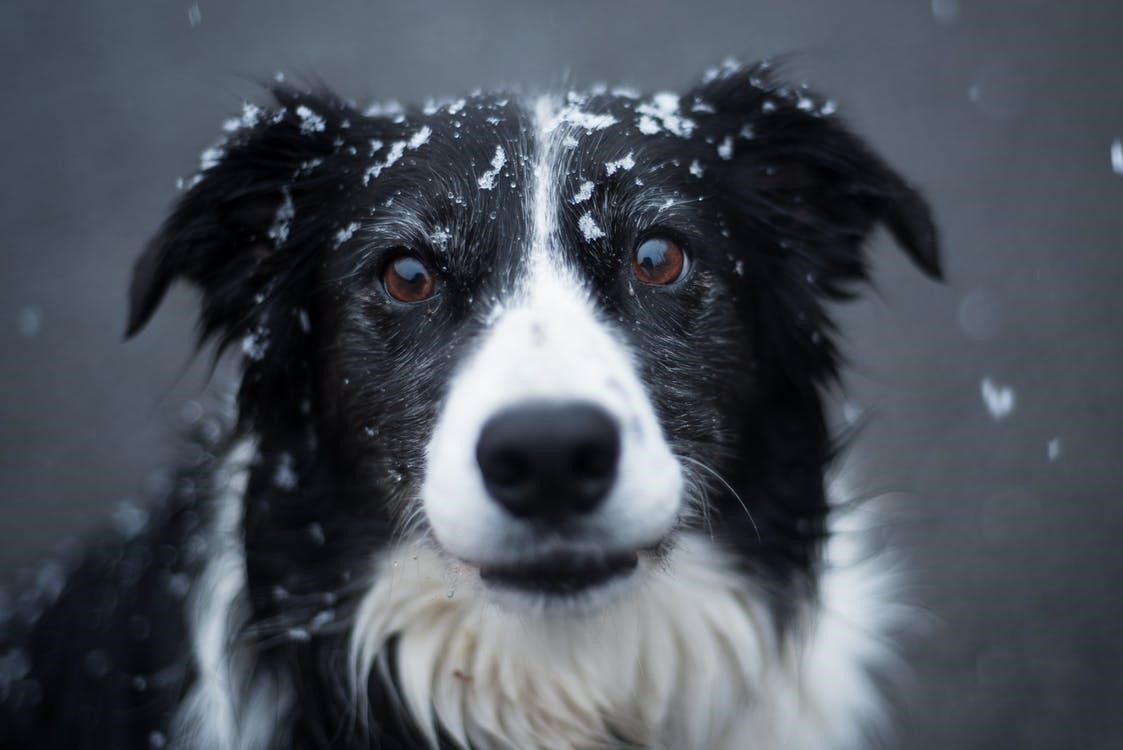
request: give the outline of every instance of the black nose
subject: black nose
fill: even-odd
[[[499,413],[484,424],[477,446],[477,457],[486,488],[493,498],[513,514],[523,518],[555,521],[594,510],[606,496],[614,481],[620,449],[618,426],[608,413],[592,404],[567,402],[531,402]]]

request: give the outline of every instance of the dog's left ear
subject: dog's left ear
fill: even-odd
[[[766,246],[761,249],[782,255],[796,254],[801,257],[800,271],[813,278],[822,293],[845,297],[847,284],[865,277],[866,267],[861,245],[876,225],[884,225],[913,262],[934,279],[942,277],[937,234],[928,205],[921,195],[875,154],[835,116],[833,103],[817,99],[804,89],[782,86],[771,79],[767,64],[750,68],[728,67],[712,74],[706,82],[682,99],[683,107],[699,112],[696,121],[701,135],[716,151],[708,167],[716,171],[727,199],[729,221],[739,224],[734,233]]]

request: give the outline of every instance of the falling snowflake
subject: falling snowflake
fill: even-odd
[[[1012,387],[998,385],[988,377],[984,377],[981,383],[981,395],[989,413],[997,421],[1002,420],[1011,414],[1015,407],[1016,401],[1016,395]]]

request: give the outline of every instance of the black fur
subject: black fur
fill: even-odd
[[[502,295],[518,270],[530,232],[525,209],[535,137],[527,108],[513,97],[472,96],[463,107],[367,114],[333,95],[277,86],[275,104],[229,136],[216,163],[188,190],[138,262],[130,293],[129,336],[143,328],[171,283],[183,279],[200,289],[200,339],[245,352],[233,439],[253,435],[258,446],[245,499],[243,536],[252,616],[240,638],[253,646],[260,668],[290,674],[298,696],[277,747],[421,748],[421,741],[390,686],[371,680],[373,728],[364,735],[341,681],[347,624],[368,583],[371,552],[390,543],[419,487],[425,445],[453,370],[483,330],[477,309]],[[737,492],[709,480],[713,531],[772,598],[780,623],[791,605],[813,591],[828,510],[822,473],[833,452],[820,397],[840,367],[826,303],[848,297],[867,276],[862,244],[876,224],[884,224],[912,259],[932,277],[940,273],[935,231],[924,201],[808,92],[775,83],[766,66],[724,70],[681,98],[682,113],[696,124],[689,136],[638,133],[634,97],[599,92],[580,104],[585,112],[613,115],[618,123],[582,137],[556,186],[565,247],[589,281],[604,314],[629,341],[674,452],[710,464]],[[6,627],[1,658],[24,659],[0,676],[0,746],[148,748],[169,737],[171,716],[193,681],[182,580],[196,577],[209,552],[200,548],[214,458],[183,474],[142,535],[97,546],[42,608],[26,596]],[[672,289],[630,288],[628,248],[654,230],[676,238],[691,256],[692,273]],[[443,285],[438,297],[409,307],[389,302],[378,281],[385,262],[400,247],[429,257]],[[495,191],[477,188],[498,144],[512,157]],[[422,148],[404,147],[397,162],[369,181],[369,170],[424,126],[432,132]],[[589,243],[578,229],[578,216],[587,208],[607,235]],[[596,182],[595,194],[579,208],[567,200],[585,179]],[[636,166],[606,175],[605,164],[630,154]]]

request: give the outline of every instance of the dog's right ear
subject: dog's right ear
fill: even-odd
[[[352,120],[360,117],[350,106],[329,94],[311,94],[276,86],[270,90],[278,106],[267,111],[247,104],[241,118],[227,122],[228,138],[202,155],[203,167],[135,265],[130,291],[126,337],[131,337],[145,326],[174,280],[185,279],[201,290],[200,340],[217,335],[224,343],[246,332],[257,307],[279,281],[310,266],[308,256],[317,243],[302,241],[295,214],[314,200],[316,167],[339,151]]]

